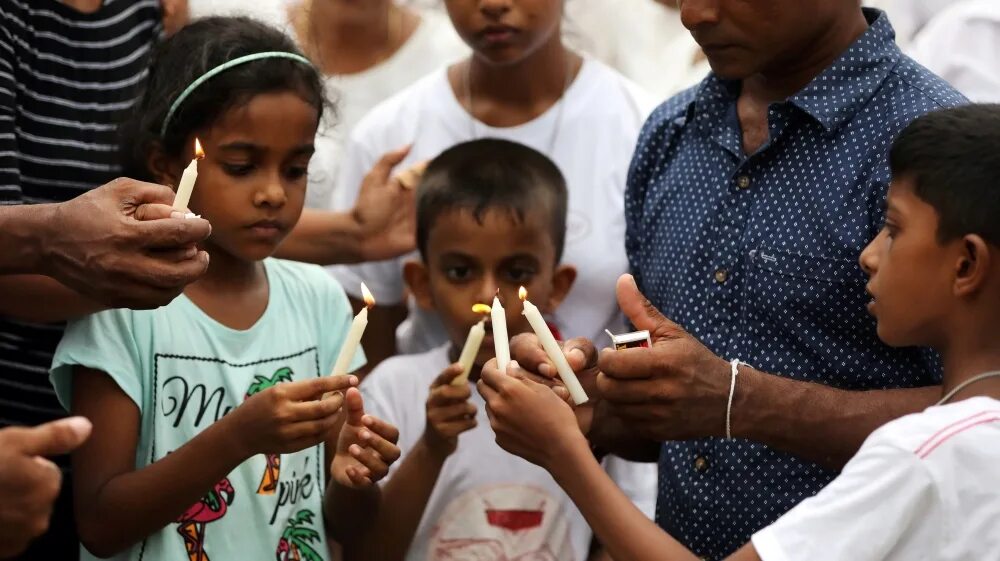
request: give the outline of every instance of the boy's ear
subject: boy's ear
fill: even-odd
[[[993,265],[989,244],[980,236],[975,234],[965,235],[961,242],[961,253],[956,266],[954,286],[955,297],[963,297],[973,295],[982,289],[988,281]]]
[[[425,310],[433,310],[435,306],[430,288],[429,271],[427,267],[422,261],[416,260],[410,260],[405,263],[403,269],[403,278],[419,307]]]
[[[177,187],[180,170],[164,152],[160,143],[154,141],[148,153],[146,163],[148,169],[157,183],[173,187]]]
[[[574,266],[568,265],[558,265],[555,270],[552,279],[552,289],[546,302],[544,312],[549,313],[553,313],[563,301],[571,289],[577,277],[577,272]]]

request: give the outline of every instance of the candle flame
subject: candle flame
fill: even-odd
[[[363,299],[367,308],[372,308],[375,304],[375,299],[373,295],[366,285],[362,281],[361,287]]]
[[[518,295],[519,299],[523,302],[527,299],[527,291],[525,287],[521,286],[518,291]]]
[[[491,313],[492,308],[485,304],[477,303],[472,306],[472,311],[477,314],[487,315]]]
[[[202,147],[198,138],[196,136],[195,141],[195,155],[196,159],[200,160],[204,159],[205,155],[204,151]]]

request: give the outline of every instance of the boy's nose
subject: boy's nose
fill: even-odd
[[[878,247],[886,241],[887,232],[884,228],[865,248],[862,252],[859,258],[859,263],[864,272],[870,276],[874,275],[878,267]]]
[[[271,180],[256,191],[254,202],[256,206],[263,206],[280,207],[284,205],[287,199],[285,190],[280,181],[275,180]]]

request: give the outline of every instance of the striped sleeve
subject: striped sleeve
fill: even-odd
[[[15,134],[16,82],[14,76],[15,57],[10,34],[5,25],[0,27],[0,204],[20,204],[21,194],[17,153],[18,146]],[[0,16],[5,21],[9,21],[3,6],[0,6]]]

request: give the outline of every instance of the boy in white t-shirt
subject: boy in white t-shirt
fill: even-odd
[[[916,119],[901,134],[890,151],[892,175],[885,226],[859,257],[862,268],[869,274],[870,311],[878,320],[878,336],[889,345],[930,347],[940,353],[944,366],[942,397],[924,411],[894,420],[871,434],[837,479],[815,496],[797,505],[729,558],[735,561],[1000,560],[1000,324],[1000,111],[1000,105],[980,105],[937,111]],[[634,561],[693,560],[696,556],[634,509],[597,466],[569,405],[548,388],[525,378],[517,365],[505,376],[490,363],[483,368],[479,388],[487,402],[499,445],[547,469],[570,495],[614,558]],[[639,327],[665,333],[677,328],[644,300],[630,276],[619,279],[618,294],[622,310]],[[602,362],[615,361],[618,352],[605,351]]]
[[[504,303],[510,336],[530,330],[516,294],[523,285],[544,314],[551,314],[569,291],[577,274],[574,268],[559,264],[564,244],[567,202],[566,185],[558,169],[547,157],[525,146],[493,138],[460,144],[445,151],[428,166],[417,192],[417,239],[422,259],[405,264],[406,282],[421,307],[438,311],[448,332],[449,342],[426,353],[393,357],[383,362],[361,383],[368,411],[398,425],[403,456],[392,469],[382,489],[382,502],[370,534],[344,548],[348,559],[547,559],[566,561],[586,560],[592,533],[577,509],[544,470],[498,448],[488,424],[483,404],[468,382],[452,383],[462,371],[455,363],[471,327],[485,317],[472,310],[475,304],[489,304],[498,292]],[[481,365],[494,356],[491,323],[486,322],[486,335],[469,376],[474,383]]]

